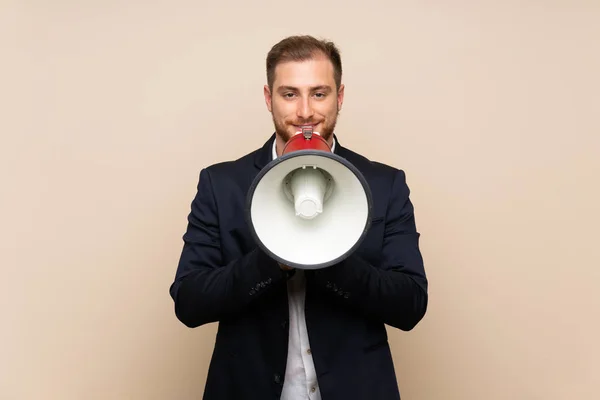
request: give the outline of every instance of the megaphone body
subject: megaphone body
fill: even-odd
[[[327,142],[317,133],[308,128],[292,137],[286,144],[280,157],[273,160],[261,170],[254,180],[248,193],[246,213],[251,232],[258,245],[271,257],[282,264],[299,269],[321,269],[343,261],[358,247],[364,238],[370,225],[372,202],[371,193],[365,178],[355,166],[345,159],[332,152]]]

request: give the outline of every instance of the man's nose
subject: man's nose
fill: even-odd
[[[309,99],[303,99],[303,100],[299,102],[297,110],[297,116],[304,119],[308,119],[312,117],[314,113],[313,110],[312,105]]]

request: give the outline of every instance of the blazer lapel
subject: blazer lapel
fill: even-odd
[[[335,147],[333,153],[337,155],[342,156],[343,151],[343,147],[341,145],[337,136],[337,135],[334,134],[335,143]],[[341,153],[340,151],[341,149]]]
[[[256,151],[254,160],[255,162],[255,166],[259,169],[257,170],[262,170],[272,159],[272,150],[273,142],[275,139],[275,133],[273,133],[269,139],[265,143],[261,148]]]

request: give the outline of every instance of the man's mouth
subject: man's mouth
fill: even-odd
[[[294,125],[294,127],[298,130],[296,131],[301,131],[306,128],[310,128],[314,130],[315,128],[318,124],[303,124],[301,125]]]

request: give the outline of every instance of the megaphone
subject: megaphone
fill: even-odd
[[[273,160],[260,171],[253,181],[247,195],[246,216],[251,233],[258,245],[272,258],[285,265],[295,268],[309,270],[324,268],[343,261],[361,244],[370,226],[372,209],[372,195],[366,180],[359,170],[346,159],[332,152],[327,141],[311,128],[304,128],[286,142],[281,156]]]

